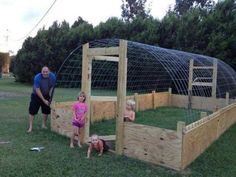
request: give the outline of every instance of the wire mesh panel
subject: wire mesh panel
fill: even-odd
[[[127,56],[128,60],[127,77],[127,95],[131,95],[135,93],[150,93],[153,91],[160,92],[164,92],[171,88],[172,88],[172,95],[178,95],[179,100],[175,101],[177,103],[169,105],[170,106],[184,107],[186,112],[185,117],[185,121],[189,123],[198,119],[201,111],[204,110],[208,110],[205,102],[212,97],[212,87],[206,84],[213,82],[213,69],[194,69],[192,81],[196,83],[197,82],[206,83],[201,86],[197,85],[193,85],[191,92],[192,99],[188,99],[189,91],[188,85],[189,85],[190,60],[194,60],[194,67],[203,66],[211,68],[213,65],[215,59],[217,61],[216,99],[225,98],[227,92],[229,93],[229,97],[233,99],[236,95],[236,73],[231,67],[220,60],[211,57],[157,47],[130,41],[128,41]],[[116,96],[118,73],[118,63],[110,61],[92,61],[92,81],[91,83],[92,95]],[[58,79],[57,83],[58,87],[71,88],[81,88],[82,57],[82,46],[78,46],[66,59],[58,72]],[[102,40],[96,40],[89,43],[89,48],[112,47],[116,47],[120,44],[118,39],[106,39]],[[193,108],[197,104],[198,111],[189,110],[187,105],[191,101],[193,101]],[[187,102],[185,105],[186,99],[187,97]]]

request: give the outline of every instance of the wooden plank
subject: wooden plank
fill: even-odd
[[[169,104],[170,99],[169,101],[170,96],[169,98],[169,93],[167,92],[157,92],[156,94],[155,92],[154,99],[154,109],[160,107],[165,106],[169,106],[170,102]]]
[[[119,58],[118,57],[108,56],[93,56],[92,58],[93,60],[106,61],[118,62],[119,60]]]
[[[189,72],[188,87],[188,100],[187,104],[189,110],[190,109],[192,108],[192,94],[193,80],[193,69],[194,61],[195,60],[191,59],[189,65]]]
[[[118,73],[118,77],[117,100],[117,109],[116,128],[116,153],[121,155],[122,153],[123,155],[123,146],[124,126],[124,121],[123,119],[125,106],[126,104],[126,94],[127,74],[127,41],[123,40],[120,40],[119,49],[119,60]]]
[[[172,106],[172,88],[168,88],[168,105],[166,106]]]
[[[195,128],[188,132],[183,135],[183,143],[182,162],[182,167],[183,169],[187,166],[193,161],[202,153],[203,153],[208,146],[214,141],[217,139],[217,123],[218,123],[216,119],[212,120],[210,120],[210,121],[203,124],[197,128]]]
[[[111,141],[116,140],[116,135],[108,135],[104,136],[99,136],[99,138],[104,140],[107,141]]]
[[[214,69],[214,67],[210,66],[193,66],[193,69]]]
[[[204,123],[200,124],[185,132],[183,138],[183,147],[182,160],[183,158],[182,168],[184,168],[190,164],[193,161],[202,153],[222,134],[232,125],[236,122],[236,103],[235,103],[223,108],[212,114],[208,116]]]
[[[194,61],[195,60],[191,59],[189,65],[189,75],[188,88],[189,91],[192,91],[192,87],[193,75],[193,67]]]
[[[177,124],[177,132],[178,132],[182,133],[185,128],[185,122],[181,121],[178,121]]]
[[[138,99],[139,111],[150,109],[154,108],[153,107],[152,98],[152,94],[150,93],[148,94],[142,94],[138,95]]]
[[[109,55],[119,55],[119,47],[109,47],[105,48],[89,48],[88,54],[89,52],[89,56],[102,56],[106,55],[104,56]]]
[[[138,93],[136,93],[134,94],[135,106],[135,111],[138,112],[139,110],[139,102],[138,98],[139,100]]]
[[[209,82],[194,82],[193,81],[192,86],[207,86],[212,87],[213,85],[213,83]]]
[[[117,97],[115,96],[91,96],[91,100],[94,101],[117,101]]]
[[[107,141],[112,141],[116,140],[116,135],[108,135],[100,136],[99,134],[99,139],[101,139]],[[89,137],[89,140],[92,140],[91,139],[91,137]],[[88,143],[89,142],[91,141],[88,141]]]
[[[200,112],[200,118],[206,117],[207,116],[207,112]]]
[[[229,92],[226,92],[225,100],[225,104],[226,106],[229,105]]]
[[[92,122],[97,122],[102,120],[106,120],[114,118],[116,116],[115,112],[116,114],[116,102],[114,101],[92,101],[91,110],[91,122],[94,123]]]
[[[152,91],[152,109],[156,108],[155,107],[155,91]]]
[[[192,108],[195,109],[200,109],[212,111],[215,111],[215,108],[221,108],[225,106],[225,99],[223,98],[217,98],[217,99],[210,97],[204,97],[196,96],[192,96]],[[172,106],[178,107],[187,108],[188,104],[188,96],[184,95],[182,95],[172,94]]]
[[[82,63],[82,80],[81,91],[84,91],[86,95],[86,103],[88,107],[88,111],[86,114],[86,121],[84,131],[84,136],[82,142],[87,141],[89,138],[90,120],[90,105],[91,87],[91,78],[92,66],[92,62],[93,61],[89,60],[88,54],[89,56],[89,45],[88,43],[84,45],[83,46]]]
[[[147,126],[133,123],[125,122],[124,145],[124,155],[141,160],[168,167],[174,169],[179,170],[181,166],[181,156],[182,136],[175,131],[171,130],[163,129],[156,127]]]
[[[72,111],[71,106],[72,108],[72,102],[69,106],[67,102],[64,106],[63,108],[63,103],[60,104],[55,104],[55,106],[51,111],[51,130],[58,133],[58,134],[63,135],[69,137],[71,136],[72,130],[71,119],[72,121]]]
[[[212,82],[212,97],[215,98],[216,98],[216,94],[217,84],[217,71],[218,73],[217,69],[218,71],[217,59],[214,59],[213,64],[213,66],[214,70],[213,68]]]

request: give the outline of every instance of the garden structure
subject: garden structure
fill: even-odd
[[[180,170],[184,169],[212,144],[216,139],[236,121],[236,105],[235,101],[236,91],[236,73],[231,67],[220,60],[211,57],[157,47],[130,41],[114,39],[106,39],[91,42],[77,47],[66,59],[62,65],[58,73],[58,87],[65,87],[69,89],[80,88],[86,93],[89,110],[87,114],[85,130],[82,136],[85,142],[89,141],[90,132],[90,123],[107,119],[116,118],[116,134],[102,137],[107,140],[115,140],[115,153],[168,167],[173,169]],[[135,112],[151,109],[158,109],[161,107],[177,107],[182,108],[185,112],[184,121],[179,121],[176,126],[176,130],[173,130],[123,121],[125,105],[127,99],[133,99],[136,103]],[[55,101],[52,106],[51,130],[70,137],[71,131],[71,109],[72,99],[68,102],[59,102]]]

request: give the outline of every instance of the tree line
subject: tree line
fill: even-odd
[[[48,65],[53,71],[57,71],[65,59],[77,46],[96,39],[113,38],[117,38],[129,40],[167,48],[191,52],[215,57],[220,59],[236,69],[236,4],[235,0],[230,0],[220,1],[216,4],[211,0],[177,0],[174,8],[168,11],[162,20],[156,19],[150,15],[150,9],[145,8],[146,0],[122,0],[122,18],[112,17],[105,22],[101,22],[98,26],[94,26],[80,17],[70,26],[68,22],[64,21],[60,23],[56,21],[47,29],[43,28],[38,31],[36,37],[28,37],[24,42],[22,47],[14,58],[12,68],[17,81],[24,82],[31,82],[34,74],[38,72],[43,65]],[[136,11],[131,9],[136,7]]]

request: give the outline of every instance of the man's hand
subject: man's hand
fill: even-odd
[[[44,99],[43,101],[45,105],[49,106],[50,104],[48,100]]]

